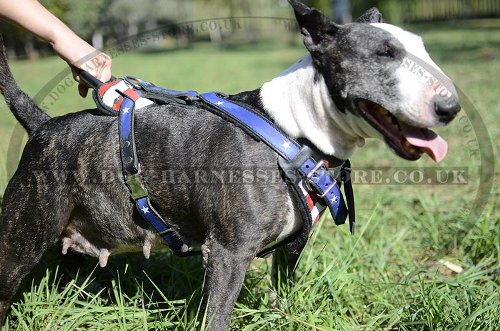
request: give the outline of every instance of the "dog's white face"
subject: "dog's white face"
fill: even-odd
[[[264,106],[280,126],[293,137],[306,137],[324,152],[342,158],[348,158],[356,145],[362,146],[365,138],[381,138],[400,156],[409,160],[416,160],[425,152],[436,162],[443,160],[447,150],[447,143],[430,129],[449,123],[460,109],[457,96],[452,83],[432,60],[426,50],[420,37],[393,25],[382,23],[354,23],[340,26],[321,18],[316,10],[306,11],[302,14],[296,14],[304,35],[304,43],[311,54],[272,81],[262,86],[261,93]]]
[[[392,114],[405,122],[418,127],[429,128],[440,126],[444,124],[438,117],[435,112],[433,100],[446,86],[438,87],[439,83],[453,86],[450,80],[430,57],[424,46],[423,41],[421,37],[393,25],[382,23],[373,23],[372,26],[382,29],[388,32],[398,40],[404,48],[405,54],[401,64],[394,74],[398,81],[397,89],[400,95],[401,102],[399,106],[392,106]],[[452,94],[452,91],[445,91]]]
[[[346,87],[346,100],[352,100],[352,104],[344,114],[353,131],[363,138],[381,138],[401,157],[411,160],[418,159],[422,153],[427,153],[434,161],[438,162],[443,159],[447,151],[446,141],[429,129],[445,125],[451,121],[460,108],[454,87],[450,80],[429,56],[420,37],[393,25],[382,23],[376,23],[371,25],[386,32],[377,37],[385,50],[376,52],[376,58],[371,61],[371,68],[363,68],[364,63],[360,67],[370,73],[373,84],[360,84],[364,87]],[[378,69],[376,68],[387,66],[389,70]],[[371,79],[365,75],[364,79]]]

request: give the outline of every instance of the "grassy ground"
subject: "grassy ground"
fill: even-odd
[[[358,209],[358,233],[351,237],[345,227],[336,227],[326,218],[317,226],[300,264],[296,283],[278,289],[276,305],[270,305],[270,260],[256,260],[247,276],[231,322],[233,330],[496,330],[500,324],[500,221],[498,211],[498,184],[494,189],[480,218],[471,218],[469,212],[480,184],[480,176],[494,160],[474,159],[474,142],[487,146],[486,139],[496,148],[500,142],[499,119],[500,25],[499,21],[471,21],[428,26],[412,26],[413,30],[421,33],[431,54],[472,103],[457,121],[439,131],[450,143],[449,155],[439,167],[466,167],[468,176],[466,185],[365,185],[359,182],[355,187]],[[113,257],[105,269],[98,268],[94,259],[85,259],[78,276],[60,270],[59,246],[50,252],[25,282],[12,307],[5,330],[189,330],[194,328],[203,276],[199,257],[179,259],[166,252],[156,253],[148,261],[136,256]],[[114,60],[114,75],[134,74],[164,86],[178,89],[219,90],[230,92],[253,88],[277,74],[304,53],[301,47],[278,47],[265,45],[222,51],[208,47],[159,53],[126,53]],[[65,65],[56,59],[44,59],[36,62],[12,62],[13,71],[21,86],[33,96]],[[436,166],[427,158],[411,164],[392,155],[381,142],[370,142],[351,160],[356,167]],[[7,152],[15,120],[2,105],[0,125],[0,193],[8,180]],[[51,115],[61,114],[91,105],[90,100],[81,100],[72,91],[44,99]],[[485,122],[490,138],[479,125]],[[491,173],[487,181],[494,183],[496,175]],[[468,124],[472,126],[481,132],[470,132]],[[453,272],[454,266],[462,267],[462,272]],[[485,148],[480,151],[488,158]]]

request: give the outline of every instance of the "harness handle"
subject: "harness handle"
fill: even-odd
[[[86,71],[82,70],[79,74],[78,77],[79,75],[81,82],[90,88],[97,90],[102,84],[103,86],[103,82],[96,78],[92,75]]]

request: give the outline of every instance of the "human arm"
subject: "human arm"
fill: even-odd
[[[55,52],[71,66],[75,80],[80,81],[78,77],[79,69],[87,71],[102,81],[108,81],[111,77],[111,60],[109,56],[97,50],[79,37],[68,27],[54,15],[51,13],[36,0],[0,0],[0,16],[1,16],[15,23],[51,44]],[[87,90],[80,85],[79,88],[81,94]]]

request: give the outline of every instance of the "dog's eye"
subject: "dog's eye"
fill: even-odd
[[[377,55],[380,56],[384,57],[393,58],[395,57],[394,52],[394,50],[388,45],[384,47],[384,49],[377,51]]]

